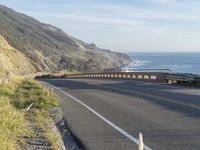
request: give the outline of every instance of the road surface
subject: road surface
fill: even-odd
[[[142,132],[144,136],[144,142],[147,147],[145,149],[162,150],[196,150],[200,149],[200,89],[187,87],[173,86],[158,83],[154,83],[142,81],[106,79],[56,79],[50,80],[44,80],[51,84],[56,88],[55,90],[61,99],[65,120],[74,134],[84,146],[85,149],[92,150],[137,150],[137,145],[133,138],[137,139],[140,132]],[[120,128],[116,131],[116,126]]]

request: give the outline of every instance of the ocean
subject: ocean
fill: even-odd
[[[128,70],[130,71],[136,69],[171,69],[172,72],[179,73],[189,73],[196,74],[200,75],[200,53],[128,53],[128,55],[132,58],[133,62],[131,64],[124,68],[124,70]]]

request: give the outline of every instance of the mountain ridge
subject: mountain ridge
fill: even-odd
[[[21,13],[19,13],[5,6],[0,5],[0,35],[14,48],[18,50],[24,54],[28,58],[29,58],[36,71],[56,71],[64,69],[70,71],[100,71],[106,69],[118,69],[130,63],[131,59],[125,54],[121,53],[113,52],[109,50],[99,48],[93,43],[88,44],[69,35],[62,30],[56,27],[49,24],[42,23],[33,18]]]

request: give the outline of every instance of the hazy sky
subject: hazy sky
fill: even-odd
[[[97,46],[123,52],[153,52],[157,51],[162,52],[172,52],[183,51],[187,52],[196,51],[200,51],[200,0],[1,0],[0,3],[7,6],[36,18],[43,22],[51,24],[60,27],[66,32],[84,41],[96,43]]]

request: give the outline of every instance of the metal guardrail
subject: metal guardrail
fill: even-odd
[[[182,75],[171,74],[173,75],[170,74],[168,75],[167,75],[166,79],[171,80],[185,81],[192,81],[196,79],[192,76]]]
[[[166,77],[166,81],[167,79],[168,83],[175,83],[184,84],[195,85],[200,86],[200,76],[191,74],[184,74],[176,73],[178,74],[173,73],[175,74],[168,74]]]
[[[71,78],[109,78],[126,79],[145,80],[153,81],[158,82],[173,84],[175,83],[188,84],[200,85],[200,76],[198,76],[191,74],[182,74],[174,73],[156,72],[104,72],[94,73],[88,72],[90,73],[81,73],[69,74],[64,77]]]
[[[152,80],[162,82],[166,82],[166,75],[165,73],[155,72],[103,72],[99,73],[81,73],[73,74],[65,75],[69,78],[114,78],[125,79],[129,79]]]

